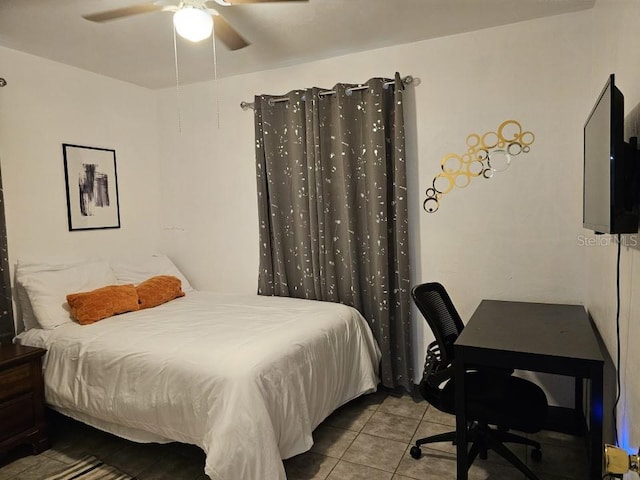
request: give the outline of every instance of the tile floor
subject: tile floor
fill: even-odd
[[[409,456],[409,449],[414,439],[453,429],[454,417],[441,413],[423,401],[415,401],[409,396],[397,397],[382,393],[376,393],[353,401],[338,410],[323,422],[314,432],[315,443],[311,450],[284,462],[288,480],[428,480],[455,479],[455,447],[449,444],[434,444],[422,448],[422,459],[416,460]],[[65,469],[67,465],[88,454],[93,455],[140,480],[204,480],[208,478],[203,474],[204,454],[199,448],[181,444],[136,444],[99,431],[52,412],[51,419],[52,448],[37,456],[24,456],[12,461],[0,458],[0,480],[39,480]],[[530,460],[530,451],[524,446],[511,449],[536,472],[541,480],[586,479],[586,452],[583,439],[547,431],[532,436],[543,444],[543,460],[537,464]],[[476,460],[470,471],[469,480],[523,480],[524,476],[490,451],[488,460]]]

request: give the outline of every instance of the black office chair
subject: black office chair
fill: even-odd
[[[512,429],[533,434],[541,430],[546,419],[548,405],[546,397],[541,388],[531,382],[511,375],[511,370],[481,368],[467,370],[465,380],[466,417],[469,423],[468,440],[472,445],[468,454],[468,469],[478,455],[482,459],[487,459],[487,450],[493,450],[515,466],[531,480],[539,480],[535,475],[504,443],[518,443],[534,447],[532,458],[538,462],[542,457],[541,444],[530,439],[508,432]],[[453,346],[464,325],[444,287],[438,283],[425,283],[412,288],[412,298],[433,332],[436,340],[428,346],[423,377],[419,387],[420,393],[432,406],[446,413],[455,414],[454,350]],[[421,457],[420,445],[449,441],[455,443],[457,432],[453,431],[417,440],[409,452],[415,460]],[[488,426],[493,424],[497,429]]]

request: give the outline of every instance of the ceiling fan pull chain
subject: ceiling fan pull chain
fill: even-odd
[[[214,97],[216,106],[216,110],[217,128],[220,129],[220,110],[219,103],[217,69],[217,58],[216,45],[215,26],[215,22],[214,24],[213,31],[211,36],[212,40],[213,65],[214,73]]]
[[[181,127],[181,106],[180,97],[179,74],[178,56],[177,41],[175,26],[173,29],[174,57],[175,63],[176,92],[177,109],[178,123],[178,130],[180,134],[182,132]]]

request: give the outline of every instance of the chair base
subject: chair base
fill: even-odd
[[[492,450],[501,456],[524,474],[529,480],[539,480],[537,476],[510,450],[503,443],[513,443],[526,445],[534,447],[531,458],[535,461],[540,461],[542,456],[540,443],[530,439],[500,429],[496,430],[482,424],[473,423],[468,430],[468,441],[471,445],[468,454],[468,469],[472,465],[476,457],[486,460],[488,456],[488,451]],[[410,454],[415,459],[419,459],[422,453],[420,447],[425,444],[447,442],[456,443],[456,432],[454,431],[419,439],[411,449]]]

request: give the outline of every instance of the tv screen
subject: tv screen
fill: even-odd
[[[611,73],[584,126],[584,163],[583,196],[583,226],[598,233],[637,233],[637,216],[633,212],[633,206],[627,202],[633,178],[625,178],[625,173],[628,173],[628,163],[631,159],[624,141],[624,101],[622,93],[615,87],[615,75]]]

